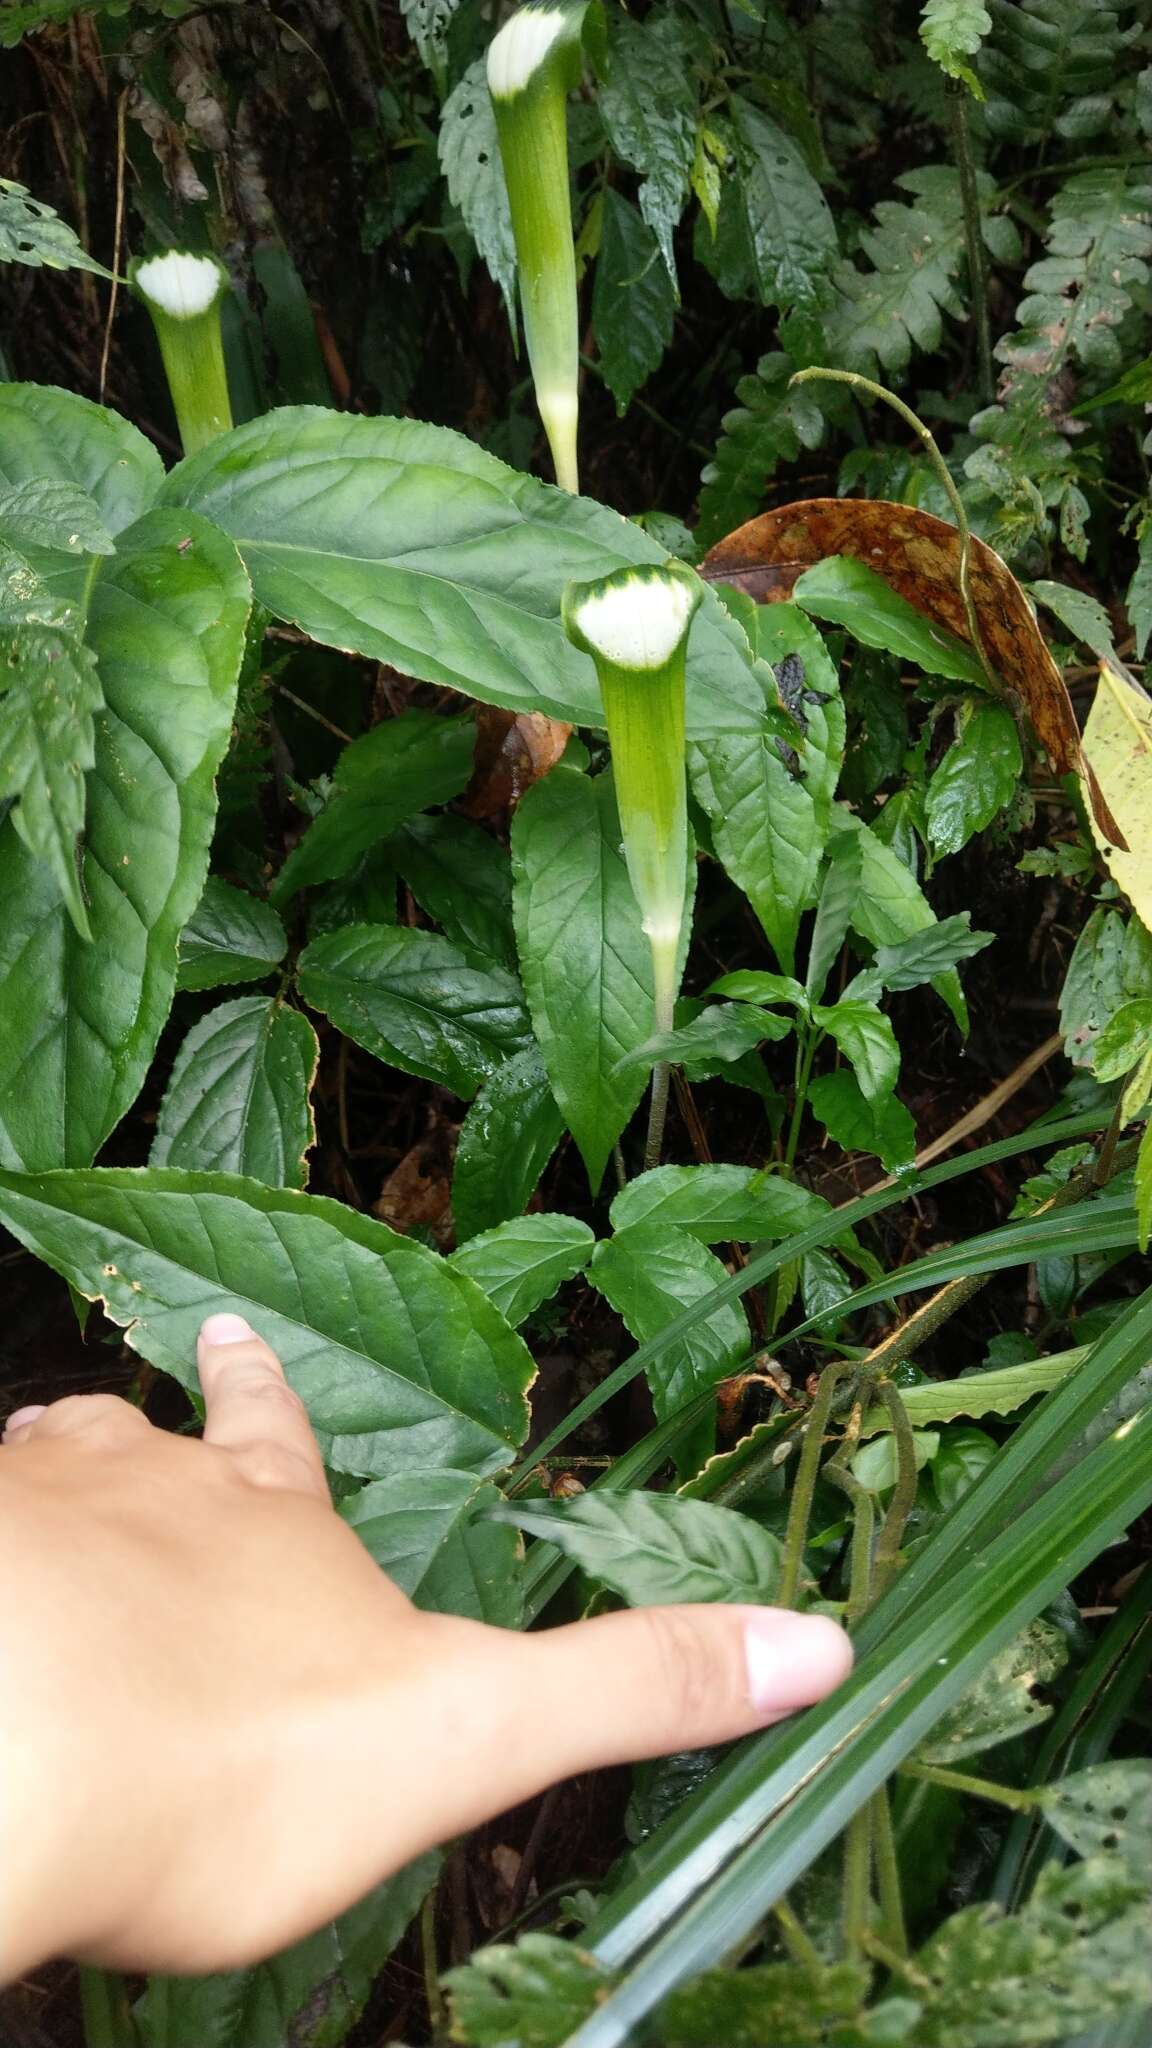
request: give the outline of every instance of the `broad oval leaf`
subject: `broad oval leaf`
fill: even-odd
[[[243,1174],[272,1186],[302,1187],[307,1177],[306,1153],[316,1138],[309,1095],[318,1059],[317,1037],[305,1016],[279,1001],[258,996],[228,1001],[207,1014],[188,1033],[178,1053],[159,1113],[150,1158],[151,1165]]]
[[[792,597],[801,608],[821,619],[844,626],[863,645],[886,650],[932,674],[980,686],[985,684],[984,670],[972,649],[944,628],[936,625],[864,562],[850,556],[833,555],[805,570],[796,581]]]
[[[1012,715],[996,702],[978,701],[968,705],[959,714],[957,736],[930,777],[925,797],[925,813],[929,842],[939,856],[959,851],[976,832],[985,829],[1016,793],[1023,767],[1019,738]]]
[[[582,1154],[593,1189],[597,1190],[610,1152],[641,1099],[647,1081],[642,1066],[621,1070],[619,1062],[650,1035],[653,1019],[652,959],[621,851],[621,835],[611,777],[592,779],[562,766],[530,790],[516,811],[512,836],[514,911],[523,978],[535,1034],[555,1098]]]
[[[0,383],[0,483],[12,487],[50,483],[73,485],[91,500],[107,533],[116,536],[152,504],[163,481],[162,465],[156,449],[128,420],[73,393],[53,386]],[[14,526],[3,537],[22,550],[43,544],[35,533],[21,539]]]
[[[370,848],[387,837],[408,817],[430,805],[448,802],[464,788],[471,772],[475,729],[470,717],[446,719],[421,709],[410,709],[374,728],[345,747],[332,770],[332,787],[325,806],[311,822],[272,886],[273,900],[281,903],[302,887],[347,875]]]
[[[827,1213],[829,1205],[821,1197],[767,1169],[718,1164],[688,1167],[664,1166],[635,1177],[614,1199],[609,1214],[614,1230],[621,1232],[636,1224],[677,1226],[705,1244],[784,1238],[807,1227]]]
[[[520,1626],[522,1604],[521,1547],[516,1533],[493,1523],[483,1512],[502,1501],[497,1489],[470,1472],[420,1469],[373,1482],[340,1505],[340,1516],[356,1533],[380,1568],[416,1605],[427,1611],[452,1614],[508,1628]]]
[[[565,583],[594,579],[626,564],[664,561],[667,553],[632,521],[514,470],[449,429],[409,420],[368,419],[302,406],[273,412],[221,437],[172,472],[165,485],[166,502],[191,505],[232,535],[247,562],[259,602],[325,643],[390,663],[405,672],[503,706],[599,727],[604,723],[593,663],[567,641],[559,616]],[[688,731],[757,730],[762,710],[744,634],[709,591],[693,624],[688,659]]]
[[[37,547],[73,554],[113,554],[116,545],[104,522],[94,499],[76,484],[58,479],[30,479],[0,490],[0,536],[20,547]]]
[[[327,1463],[336,1470],[381,1477],[419,1465],[491,1471],[506,1463],[527,1429],[526,1392],[535,1370],[527,1350],[476,1285],[424,1247],[333,1201],[264,1186],[236,1176],[153,1169],[85,1169],[27,1176],[0,1171],[0,1217],[6,1227],[88,1299],[101,1299],[135,1351],[195,1392],[196,1335],[206,1313],[237,1311],[273,1346],[305,1404]]]
[[[379,1059],[445,1087],[467,1101],[485,1078],[509,1056],[524,1049],[531,1037],[518,982],[506,970],[431,933],[398,927],[354,925],[332,931],[313,941],[300,957],[298,976],[303,1000]]]
[[[232,543],[192,513],[159,509],[120,536],[116,557],[104,559],[93,589],[86,638],[96,655],[105,702],[96,722],[96,760],[90,775],[82,883],[93,943],[84,945],[72,927],[55,879],[22,845],[8,820],[0,837],[0,1161],[32,1169],[88,1162],[136,1097],[168,1012],[176,979],[178,937],[202,894],[216,809],[214,775],[227,746],[250,599],[247,578]],[[120,445],[113,437],[103,456],[116,458]]]
[[[696,1602],[769,1602],[779,1578],[781,1547],[777,1539],[749,1518],[727,1509],[677,1496],[635,1491],[619,1494],[588,1492],[568,1502],[507,1503],[493,1514],[557,1546],[587,1572],[634,1606]]]
[[[287,939],[279,916],[269,905],[213,875],[207,881],[196,909],[180,934],[177,985],[180,990],[197,991],[264,978],[278,966],[286,951]]]
[[[875,1004],[863,1001],[842,1000],[832,1005],[816,1008],[813,1014],[816,1022],[832,1036],[840,1050],[851,1064],[865,1099],[877,1111],[894,1090],[899,1073],[900,1052],[890,1020]]]
[[[590,1228],[577,1218],[555,1213],[512,1218],[474,1237],[452,1255],[449,1263],[467,1274],[482,1288],[512,1327],[517,1326],[566,1281],[585,1269],[596,1241]]]
[[[597,1246],[589,1278],[620,1315],[638,1344],[658,1336],[684,1308],[706,1299],[728,1276],[719,1260],[686,1230],[662,1222],[636,1224]],[[746,1317],[741,1305],[730,1301],[715,1308],[686,1335],[663,1347],[646,1370],[657,1418],[666,1419],[701,1391],[719,1383],[745,1363],[752,1346]],[[708,1456],[714,1446],[711,1416],[692,1439],[692,1455]]]
[[[535,1044],[496,1069],[482,1085],[461,1127],[452,1188],[452,1206],[458,1244],[523,1211],[562,1135],[565,1126]]]

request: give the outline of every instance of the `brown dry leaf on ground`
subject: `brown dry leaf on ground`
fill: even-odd
[[[451,1134],[439,1127],[407,1152],[384,1181],[378,1199],[373,1205],[373,1214],[396,1231],[407,1234],[418,1228],[429,1231],[440,1250],[447,1250],[453,1242],[453,1228],[450,1207]]]
[[[930,620],[971,644],[959,582],[960,536],[953,525],[915,508],[883,501],[818,498],[779,507],[746,523],[711,549],[700,571],[710,581],[731,583],[761,603],[786,600],[803,570],[830,556],[850,556],[865,563]],[[1086,757],[1068,691],[1020,585],[994,550],[976,538],[971,543],[970,584],[988,657],[1003,682],[1009,706],[1028,721],[1058,774],[1074,772],[1084,777],[1097,823],[1108,842],[1123,847],[1126,843]]]
[[[482,821],[503,820],[535,781],[543,778],[563,755],[573,727],[539,713],[519,713],[484,704],[478,707],[474,774],[458,808],[467,816]]]

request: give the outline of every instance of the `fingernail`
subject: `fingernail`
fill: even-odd
[[[758,1609],[745,1625],[745,1650],[750,1700],[757,1711],[766,1715],[787,1713],[822,1698],[846,1678],[852,1667],[853,1653],[849,1638],[837,1624],[824,1616],[799,1614],[790,1610]]]
[[[227,1345],[251,1340],[257,1335],[246,1320],[235,1313],[225,1312],[209,1316],[201,1326],[200,1338],[203,1343],[210,1347]]]
[[[5,1439],[14,1431],[33,1422],[45,1413],[46,1404],[28,1404],[14,1411],[7,1419],[3,1433]]]

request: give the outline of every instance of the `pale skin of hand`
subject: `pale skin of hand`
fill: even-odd
[[[0,1455],[0,1840],[0,1980],[63,1952],[113,1967],[196,1974],[246,1964],[282,1948],[345,1908],[410,1858],[580,1770],[698,1747],[744,1734],[825,1695],[851,1667],[848,1639],[831,1621],[762,1607],[704,1606],[637,1610],[525,1635],[417,1610],[386,1578],[332,1508],[308,1417],[270,1349],[235,1316],[215,1316],[202,1330],[197,1358],[207,1414],[202,1442],[155,1430],[137,1409],[109,1395],[73,1397],[11,1418]]]

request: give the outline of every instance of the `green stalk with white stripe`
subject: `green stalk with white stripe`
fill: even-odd
[[[611,749],[626,863],[652,954],[654,986],[654,1031],[658,1036],[673,1028],[680,945],[687,886],[688,836],[685,754],[685,672],[688,631],[704,590],[697,575],[683,564],[671,560],[661,565],[630,567],[593,582],[569,585],[563,598],[563,620],[569,639],[595,661]],[[658,1163],[668,1088],[668,1066],[662,1062],[654,1070],[645,1168]]]
[[[582,78],[581,33],[588,0],[554,0],[552,5],[530,0],[508,19],[488,49],[487,71],[511,211],[526,343],[540,412],[560,486],[575,494],[579,489],[577,447],[579,341],[577,287],[570,198],[566,99]]]
[[[149,311],[156,332],[185,455],[189,457],[233,425],[222,341],[220,303],[228,282],[226,270],[212,256],[171,249],[133,265],[130,274],[133,289]]]

